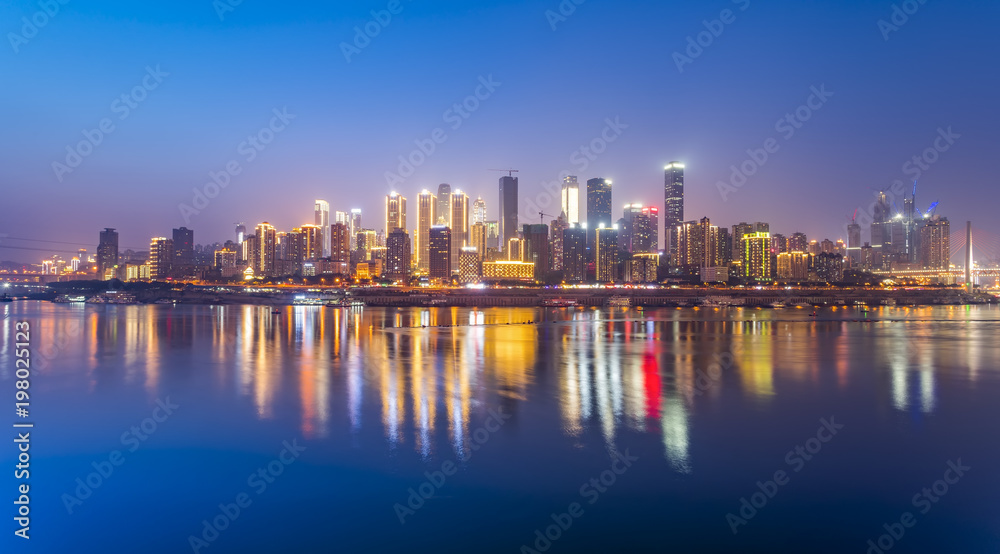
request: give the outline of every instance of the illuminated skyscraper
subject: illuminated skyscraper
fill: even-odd
[[[319,260],[322,256],[322,250],[323,232],[321,228],[315,225],[304,225],[300,228],[294,229],[293,232],[298,232],[302,234],[302,262],[313,262]]]
[[[570,227],[566,221],[565,214],[560,214],[556,220],[552,220],[551,224],[550,239],[550,261],[553,271],[563,271],[564,243],[563,232]]]
[[[685,165],[678,162],[670,162],[665,168],[664,186],[665,210],[664,216],[665,220],[664,226],[665,232],[665,248],[672,258],[675,257],[677,246],[677,228],[684,220],[684,177]]]
[[[497,251],[501,251],[502,247],[500,243],[499,221],[487,221],[486,226],[487,248],[497,249]]]
[[[601,226],[596,230],[595,237],[595,256],[596,280],[600,283],[608,283],[618,281],[618,231],[617,226],[613,227],[607,227]]]
[[[150,250],[150,275],[152,280],[162,280],[169,277],[175,254],[173,240],[163,237],[151,239]]]
[[[920,228],[921,264],[925,269],[938,270],[947,270],[950,266],[950,223],[947,218],[935,215]]]
[[[321,257],[328,257],[330,254],[330,210],[329,203],[324,200],[316,200],[314,210],[314,223],[321,231]]]
[[[406,205],[406,198],[393,191],[392,193],[386,196],[385,223],[385,232],[390,233],[397,229],[401,229],[405,231],[407,228]]]
[[[788,241],[788,252],[807,252],[809,243],[806,233],[797,232],[792,234]],[[750,233],[750,230],[746,231]]]
[[[626,204],[624,212],[624,216],[619,222],[619,247],[626,253],[650,253],[658,250],[658,237],[659,231],[658,222],[659,216],[658,209],[654,207],[644,207],[640,204]]]
[[[439,185],[436,198],[438,203],[436,211],[437,219],[432,225],[444,225],[450,228],[451,224],[450,215],[451,217],[451,185],[444,183]]]
[[[473,224],[486,222],[487,212],[487,208],[485,200],[478,196],[473,204],[472,221]]]
[[[430,258],[429,254],[430,244],[430,229],[437,224],[437,215],[438,201],[436,196],[429,191],[425,189],[418,196],[418,224],[415,249],[417,261],[417,267],[420,272],[425,274],[429,271],[430,265]]]
[[[428,253],[429,277],[436,279],[450,280],[452,273],[452,262],[451,264],[453,237],[449,228],[443,225],[435,225],[430,229],[429,238]]]
[[[350,262],[350,252],[351,254],[349,228],[347,223],[339,222],[331,225],[331,261],[343,263]]]
[[[578,283],[586,281],[587,273],[587,230],[578,223],[567,228],[563,232],[563,279],[568,283]]]
[[[564,178],[561,191],[561,210],[565,215],[567,224],[580,223],[579,204],[579,186],[577,176],[568,176]]]
[[[97,248],[97,264],[98,272],[97,276],[99,280],[108,280],[116,277],[116,268],[119,262],[119,236],[114,228],[106,228],[100,233],[99,244]]]
[[[469,234],[469,196],[460,190],[455,190],[451,195],[451,268],[456,271],[458,270],[462,248],[468,246]]]
[[[253,268],[256,276],[262,276],[272,277],[276,275],[276,231],[274,227],[267,222],[263,222],[256,227],[255,235],[257,239],[256,249],[253,260],[254,263]]]
[[[403,228],[397,228],[389,233],[386,239],[386,248],[385,273],[391,279],[406,279],[410,276],[411,266],[411,243],[409,235]]]
[[[350,229],[352,250],[356,248],[357,235],[362,229],[362,209],[352,209],[350,217]]]
[[[594,178],[587,181],[587,227],[590,231],[589,245],[593,248],[593,242],[595,238],[597,229],[602,225],[610,230],[612,223],[612,182],[602,178]]]
[[[480,259],[481,260],[485,259],[487,250],[487,225],[481,221],[472,225],[470,229],[470,246],[475,248]]]
[[[746,277],[761,282],[771,280],[770,232],[752,232],[744,235],[742,239],[743,247],[743,266]]]
[[[522,260],[526,262],[531,262],[535,264],[534,268],[535,272],[534,276],[536,280],[544,280],[550,267],[549,234],[547,225],[543,224],[525,224],[523,228],[524,248]]]
[[[244,223],[238,223],[236,226],[235,231],[237,239],[236,242],[237,245],[241,245],[246,235],[246,227]]]
[[[499,211],[500,215],[499,226],[499,239],[504,248],[506,248],[510,240],[517,237],[518,229],[518,178],[510,176],[504,176],[499,179]]]

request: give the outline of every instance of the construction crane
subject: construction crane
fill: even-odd
[[[511,169],[489,169],[489,171],[506,172],[512,177],[514,172],[518,172],[521,170]]]
[[[544,219],[546,216],[554,218],[559,217],[557,216],[552,214],[548,214],[541,211],[538,212],[538,213],[540,217],[540,224],[544,224]]]

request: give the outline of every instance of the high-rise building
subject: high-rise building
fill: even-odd
[[[743,269],[747,278],[761,282],[771,280],[770,232],[754,232],[745,234],[742,238]]]
[[[565,214],[566,222],[570,224],[580,223],[579,202],[579,186],[577,176],[568,176],[564,178],[561,190],[561,211]]]
[[[873,221],[870,227],[871,239],[871,246],[883,255],[890,250],[892,246],[891,235],[891,209],[887,196],[883,190],[878,194],[873,211]]]
[[[429,254],[430,246],[430,231],[433,226],[437,225],[437,213],[438,201],[436,195],[425,189],[418,195],[418,225],[415,250],[417,261],[417,267],[420,272],[426,274],[430,268],[430,258]]]
[[[490,249],[501,250],[499,226],[499,221],[486,221],[486,232],[487,248]]]
[[[119,236],[117,232],[114,228],[106,228],[100,233],[99,244],[97,248],[97,264],[98,272],[97,276],[99,280],[109,280],[117,277],[116,273],[119,262]]]
[[[453,240],[451,230],[447,227],[443,225],[436,225],[430,228],[429,236],[428,255],[429,277],[437,279],[450,280],[452,273],[451,255]]]
[[[175,254],[173,240],[163,237],[160,237],[151,239],[150,250],[150,275],[152,280],[161,280],[169,277],[174,259]]]
[[[658,248],[659,222],[659,210],[654,207],[644,207],[640,204],[626,204],[624,212],[624,216],[619,222],[619,236],[620,248],[623,252],[632,253],[645,253],[656,252]]]
[[[315,200],[314,213],[314,223],[321,231],[321,242],[320,257],[322,258],[330,256],[330,207],[328,202],[324,200]]]
[[[369,262],[372,258],[372,253],[377,246],[378,248],[377,236],[377,232],[370,229],[363,229],[358,232],[356,245],[356,249],[364,251],[364,260]]]
[[[792,234],[788,241],[788,252],[807,252],[809,243],[806,233],[797,232]]]
[[[710,219],[706,217],[699,221],[692,221],[684,222],[678,226],[676,235],[678,240],[676,266],[684,269],[686,274],[693,275],[698,274],[703,267],[718,267],[720,259],[718,255],[718,227],[711,225]]]
[[[438,203],[436,212],[437,216],[437,220],[432,224],[437,225],[444,225],[450,228],[452,227],[451,216],[451,186],[445,183],[439,185],[437,193],[437,201]]]
[[[612,226],[612,182],[603,178],[594,178],[587,181],[587,227],[589,231],[588,247],[595,248],[593,242],[596,236],[596,230],[602,225],[609,230]]]
[[[393,192],[386,196],[385,223],[385,232],[390,233],[397,229],[401,229],[405,231],[407,228],[406,205],[406,198],[395,192]]]
[[[606,283],[618,281],[618,231],[617,226],[613,227],[606,227],[602,225],[595,230],[595,258],[596,280],[600,283]]]
[[[664,176],[665,221],[664,225],[665,233],[665,248],[673,260],[676,256],[677,242],[677,228],[684,220],[684,177],[685,165],[675,161],[666,165]]]
[[[347,223],[339,222],[331,225],[331,261],[341,263],[350,262],[351,250],[349,227]]]
[[[485,200],[478,196],[473,204],[472,221],[473,224],[486,222],[487,212],[487,208]]]
[[[238,223],[235,228],[236,238],[237,238],[236,242],[237,246],[242,244],[247,233],[246,227],[244,223]]]
[[[777,254],[776,258],[777,262],[777,275],[778,279],[801,281],[807,280],[810,263],[810,255],[804,252],[797,251],[793,252],[784,252]]]
[[[483,222],[477,222],[472,225],[470,229],[470,246],[476,249],[477,253],[481,259],[485,259],[487,251],[487,225]]]
[[[391,279],[406,279],[410,276],[411,266],[411,243],[409,235],[404,228],[397,227],[387,235],[384,271],[387,276]]]
[[[253,267],[255,275],[262,276],[272,277],[276,275],[276,269],[275,258],[276,250],[276,229],[266,221],[256,226],[255,235],[257,239],[256,247],[253,259]]]
[[[784,252],[788,252],[788,239],[784,235],[775,233],[771,237],[771,251],[772,255],[777,255]]]
[[[319,226],[307,224],[292,230],[302,234],[302,262],[313,262],[322,259],[323,231]]]
[[[575,224],[563,230],[563,279],[569,283],[578,283],[586,281],[587,275],[587,230],[579,224]]]
[[[504,176],[499,179],[499,210],[500,214],[499,225],[499,239],[504,248],[507,248],[510,240],[517,237],[518,229],[518,178],[511,176]]]
[[[534,263],[535,279],[541,281],[545,279],[550,267],[549,238],[548,226],[544,224],[524,224],[523,229],[524,249],[522,257],[522,261]]]
[[[551,221],[550,244],[550,262],[553,271],[563,271],[564,244],[563,232],[570,227],[565,218],[565,214],[561,213],[557,219]]]
[[[475,247],[467,247],[462,250],[460,260],[459,277],[462,283],[468,284],[480,282],[482,275],[482,268],[483,262],[478,251]]]
[[[813,258],[813,264],[818,280],[830,283],[838,283],[843,282],[843,256],[832,252],[824,252]]]
[[[352,209],[350,217],[350,229],[352,250],[356,248],[357,240],[357,235],[362,229],[362,209]]]
[[[921,264],[925,269],[938,270],[947,270],[950,266],[950,224],[947,218],[936,215],[931,218],[920,228]]]
[[[451,268],[456,272],[459,267],[461,249],[468,245],[469,235],[469,196],[460,190],[455,190],[451,195]]]
[[[175,258],[174,263],[175,267],[192,265],[194,262],[194,231],[184,227],[172,230]]]

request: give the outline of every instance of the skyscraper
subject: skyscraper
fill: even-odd
[[[331,225],[331,261],[341,263],[350,262],[351,245],[350,240],[349,228],[347,223],[338,222]]]
[[[677,243],[677,228],[684,220],[684,175],[685,165],[678,162],[670,162],[665,168],[664,186],[665,210],[665,221],[664,225],[665,231],[665,248],[672,258],[676,255]]]
[[[256,235],[257,239],[256,250],[253,260],[254,264],[253,267],[255,275],[271,277],[276,275],[276,229],[266,221],[256,226]]]
[[[452,228],[451,219],[451,186],[446,183],[439,185],[437,195],[437,220],[433,223],[436,225],[444,225]]]
[[[321,231],[321,257],[328,257],[330,254],[330,210],[329,203],[324,200],[316,200],[314,211],[314,223]]]
[[[650,253],[658,250],[658,238],[659,230],[658,223],[659,213],[656,207],[645,207],[640,204],[626,204],[624,214],[619,223],[619,238],[620,248],[626,253]]]
[[[579,224],[574,224],[563,231],[563,279],[569,283],[577,283],[586,281],[587,273],[587,230]]]
[[[473,211],[472,222],[473,224],[486,222],[487,212],[486,202],[482,197],[478,197],[473,204]]]
[[[499,239],[502,245],[505,250],[510,240],[517,237],[518,229],[518,178],[510,176],[504,176],[499,179],[499,210],[500,214],[499,225]]]
[[[150,278],[153,280],[159,280],[166,279],[170,273],[175,254],[173,240],[163,237],[160,237],[151,239],[150,250]]]
[[[174,260],[175,266],[188,266],[194,264],[194,231],[186,228],[185,226],[178,229],[173,229],[172,233],[175,259]]]
[[[561,191],[561,210],[565,215],[567,224],[580,223],[579,204],[579,186],[577,176],[568,176],[564,178]]]
[[[451,195],[451,266],[456,272],[459,267],[460,257],[462,249],[468,245],[469,235],[469,196],[460,190],[456,190]]]
[[[425,189],[418,195],[418,227],[417,231],[415,252],[416,252],[418,270],[422,273],[428,273],[430,266],[430,258],[429,254],[430,244],[430,231],[433,226],[437,225],[437,215],[438,201],[436,196],[429,191]]]
[[[386,196],[385,225],[385,232],[390,233],[397,229],[407,230],[406,205],[406,198],[395,192],[393,192]]]
[[[236,226],[235,231],[237,239],[236,244],[242,244],[246,235],[246,227],[244,223],[238,223]]]
[[[805,233],[797,232],[792,234],[788,241],[788,252],[807,252],[809,243],[807,235]],[[859,231],[860,233],[860,226],[858,226]],[[860,243],[860,236],[859,241]]]
[[[481,221],[472,225],[470,229],[470,237],[469,246],[475,248],[478,255],[481,261],[485,259],[487,251],[487,225]]]
[[[356,248],[357,235],[362,229],[362,209],[352,209],[350,217],[350,229],[352,250]]]
[[[925,269],[938,270],[947,270],[950,266],[950,223],[947,218],[935,215],[920,228],[921,264]]]
[[[594,178],[587,181],[587,226],[590,234],[589,245],[593,248],[593,241],[596,236],[596,231],[601,225],[610,229],[612,225],[612,182],[602,178]]]
[[[600,283],[606,283],[618,281],[618,228],[604,227],[603,225],[596,229],[595,238],[595,256],[596,280]]]
[[[561,214],[556,220],[552,220],[551,224],[550,241],[550,262],[553,271],[563,271],[564,245],[564,231],[570,227],[566,221],[565,214]]]
[[[451,231],[447,226],[441,225],[434,225],[429,231],[428,259],[429,273],[429,277],[436,279],[450,280],[452,272],[452,251],[453,239]]]
[[[522,255],[522,260],[526,262],[531,262],[535,264],[534,269],[534,275],[535,279],[540,281],[545,279],[550,267],[549,244],[549,237],[548,226],[544,224],[526,224],[523,226],[524,248]]]
[[[743,266],[746,277],[759,282],[771,280],[770,233],[766,232],[753,232],[744,235],[742,239],[743,247]]]
[[[97,248],[97,264],[98,272],[97,276],[99,280],[105,280],[116,278],[116,268],[119,262],[119,236],[114,228],[106,228],[100,233],[99,244]]]
[[[319,226],[313,225],[304,225],[300,228],[293,229],[293,232],[300,232],[302,235],[302,262],[311,262],[319,260],[322,256],[322,251],[323,231]]]
[[[386,239],[386,249],[385,272],[390,279],[407,279],[410,275],[411,249],[411,244],[409,235],[404,228],[397,227],[389,233]]]

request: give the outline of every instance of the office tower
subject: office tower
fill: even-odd
[[[411,243],[409,235],[405,229],[401,227],[397,227],[387,235],[386,242],[385,264],[384,266],[386,275],[391,279],[401,280],[406,279],[410,276],[411,267]]]
[[[447,226],[441,225],[434,225],[429,231],[428,257],[429,277],[437,279],[450,280],[452,272],[451,256],[453,241],[452,232]]]
[[[891,211],[887,196],[884,192],[880,192],[877,197],[873,212],[873,221],[870,227],[871,239],[871,246],[883,254],[891,248]]]
[[[433,225],[444,225],[450,228],[452,227],[451,216],[451,186],[445,183],[439,185],[437,193],[437,201],[438,203],[436,212],[437,218]]]
[[[744,235],[742,239],[742,251],[744,256],[742,266],[746,277],[759,282],[768,281],[771,277],[770,232],[752,232]]]
[[[771,251],[772,255],[777,255],[784,252],[788,252],[788,238],[781,234],[772,234],[771,239]]]
[[[314,224],[320,229],[321,235],[321,241],[320,258],[329,257],[330,253],[330,210],[329,203],[324,200],[316,200],[314,208]]]
[[[507,261],[517,261],[521,262],[525,261],[523,257],[524,251],[524,243],[523,239],[519,237],[516,237],[509,240],[506,249]]]
[[[473,204],[472,221],[473,224],[486,222],[487,212],[486,202],[482,197],[478,197]]]
[[[506,248],[510,240],[517,237],[518,227],[518,178],[510,176],[504,176],[499,179],[499,211],[500,215],[499,226],[499,239],[503,248]]]
[[[947,270],[950,266],[950,224],[947,218],[935,215],[926,222],[920,229],[921,260],[920,262],[925,269],[936,270]]]
[[[850,265],[853,267],[859,266],[861,262],[861,226],[853,221],[847,228],[848,239],[847,248],[847,255],[850,261]]]
[[[804,252],[797,252],[784,252],[777,254],[776,258],[777,264],[777,278],[786,280],[803,281],[807,280],[810,263],[810,255]]]
[[[97,278],[100,280],[109,280],[117,277],[117,268],[119,261],[119,236],[117,232],[114,228],[107,228],[99,234],[99,244],[97,248]]]
[[[181,228],[172,230],[172,238],[174,247],[175,267],[192,265],[194,262],[194,231],[182,226]]]
[[[523,248],[522,261],[534,263],[534,276],[536,280],[541,281],[545,279],[550,267],[549,236],[549,230],[547,225],[543,224],[525,224],[523,227]]]
[[[350,228],[352,251],[356,244],[357,233],[362,230],[362,209],[352,209],[350,213]]]
[[[459,267],[461,249],[468,245],[469,235],[469,196],[460,190],[456,190],[451,195],[451,267],[457,271]]]
[[[150,250],[150,275],[152,280],[162,280],[168,278],[172,268],[172,264],[175,255],[173,241],[164,237],[160,237],[151,239]]]
[[[407,230],[406,203],[406,198],[395,192],[393,192],[386,196],[385,223],[385,232],[390,233],[397,229]]]
[[[561,191],[561,211],[565,214],[566,222],[570,224],[580,223],[579,204],[579,186],[577,176],[568,176],[564,178]]]
[[[809,242],[806,234],[799,232],[797,232],[792,234],[788,241],[788,252],[807,252]]]
[[[350,262],[351,245],[350,240],[349,228],[347,223],[339,222],[331,225],[331,261],[336,262]]]
[[[642,204],[625,204],[623,216],[618,222],[619,234],[618,233],[619,249],[624,253],[632,253],[632,240],[633,224],[636,218],[641,214]]]
[[[587,273],[587,230],[579,224],[575,224],[563,230],[563,278],[568,283],[578,283],[586,281]]]
[[[665,213],[664,214],[665,250],[670,254],[672,259],[675,258],[677,246],[677,228],[684,220],[684,175],[685,165],[678,162],[671,162],[665,167],[664,184]]]
[[[244,223],[238,223],[235,228],[236,238],[237,238],[236,242],[237,246],[242,244],[246,235],[246,227]]]
[[[612,182],[602,178],[594,178],[587,181],[587,226],[589,233],[588,245],[593,248],[596,231],[601,225],[610,229],[612,225]]]
[[[620,249],[629,253],[646,253],[658,251],[659,219],[658,209],[654,207],[644,207],[640,204],[626,204],[624,212],[624,216],[619,222],[619,237]]]
[[[437,216],[438,200],[436,196],[429,191],[425,189],[418,196],[418,225],[415,251],[418,270],[422,273],[428,273],[430,266],[430,259],[429,255],[430,243],[430,229],[437,224]]]
[[[469,246],[475,248],[481,260],[485,259],[487,250],[487,228],[485,222],[477,222],[471,226]]]
[[[479,253],[475,247],[467,247],[462,250],[460,258],[459,278],[461,282],[466,284],[477,283],[481,280],[482,274],[482,260]]]
[[[686,274],[695,275],[703,268],[716,267],[720,259],[718,255],[718,227],[711,225],[710,219],[706,217],[699,221],[692,221],[684,222],[679,226],[676,234],[678,242],[676,266],[684,269]]]
[[[596,280],[600,283],[608,283],[618,281],[618,231],[617,226],[613,227],[606,227],[602,225],[595,230],[595,258]]]
[[[564,250],[563,233],[569,226],[564,214],[560,214],[557,219],[551,221],[550,245],[550,262],[553,271],[563,271],[563,266]]]
[[[276,275],[275,255],[276,245],[276,229],[267,222],[263,222],[256,227],[255,234],[257,240],[256,249],[253,260],[254,262],[253,268],[256,276],[262,276],[272,277]]]
[[[372,253],[378,245],[376,231],[369,229],[363,229],[358,232],[356,240],[356,249],[364,251],[364,255],[361,257],[366,261],[370,261],[372,258]]]
[[[501,250],[502,247],[500,243],[499,225],[499,221],[486,221],[487,235],[487,248],[492,249]]]

